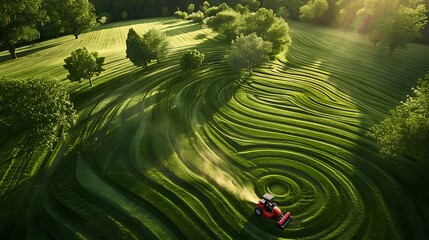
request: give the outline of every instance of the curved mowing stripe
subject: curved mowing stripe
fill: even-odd
[[[381,159],[374,142],[365,135],[368,128],[380,119],[407,94],[415,79],[422,76],[429,66],[428,47],[410,44],[409,48],[390,55],[386,49],[372,47],[365,37],[345,32],[295,23],[291,23],[293,41],[287,62],[276,60],[266,64],[249,77],[236,72],[225,58],[230,45],[208,29],[183,21],[167,18],[142,20],[111,24],[81,36],[78,42],[66,37],[41,43],[39,55],[29,55],[12,62],[0,63],[1,74],[16,77],[49,73],[66,82],[79,114],[79,121],[62,143],[67,149],[52,153],[53,163],[34,198],[28,195],[32,206],[43,205],[40,211],[33,210],[28,218],[8,225],[1,220],[0,225],[13,230],[0,232],[2,236],[25,236],[13,229],[27,229],[24,225],[40,226],[40,238],[69,236],[73,238],[182,239],[366,239],[428,238],[426,197],[425,193],[429,181],[424,170],[427,165],[403,159]],[[138,69],[125,58],[125,39],[130,26],[142,33],[151,28],[160,29],[168,35],[172,48],[169,56],[158,64],[152,64],[146,69]],[[91,89],[87,83],[68,83],[61,60],[73,50],[82,46],[106,56],[106,71],[96,78]],[[281,210],[292,212],[293,220],[281,231],[275,221],[256,216],[253,211],[255,202],[266,192],[272,193]],[[195,48],[206,54],[201,69],[190,75],[180,70],[179,63],[183,50]],[[0,188],[11,192],[25,171],[19,168],[26,162],[13,160],[10,164],[2,163],[0,167],[5,173]],[[1,208],[8,209],[5,219],[27,203],[25,199],[20,206],[13,206],[14,195],[8,195]],[[33,61],[51,56],[51,61]]]

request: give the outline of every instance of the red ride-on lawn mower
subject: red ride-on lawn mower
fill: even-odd
[[[261,215],[265,217],[270,219],[272,218],[276,219],[279,226],[279,227],[283,229],[292,219],[291,213],[289,211],[285,214],[283,214],[281,210],[277,206],[277,204],[272,202],[274,198],[274,196],[268,193],[267,193],[263,195],[263,196],[258,202],[256,205],[255,209],[255,213],[260,216]]]

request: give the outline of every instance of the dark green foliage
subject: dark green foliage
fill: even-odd
[[[126,42],[126,57],[129,58],[132,63],[137,66],[147,67],[149,63],[153,60],[157,60],[157,62],[160,62],[160,59],[165,57],[167,55],[168,51],[169,44],[166,35],[160,31],[155,29],[151,29],[142,36],[139,35],[135,30],[131,28],[129,30]]]
[[[276,14],[284,18],[289,18],[293,20],[299,20],[300,12],[300,8],[304,5],[308,3],[308,0],[265,0],[264,3],[263,7],[270,9],[273,9]]]
[[[194,13],[189,16],[190,19],[192,19],[193,23],[202,23],[204,19],[204,13],[201,11],[197,11],[199,12]]]
[[[401,6],[389,17],[384,21],[384,34],[383,43],[389,47],[391,54],[397,47],[404,46],[408,42],[416,37],[420,36],[420,32],[428,22],[425,14],[427,11],[426,7],[422,3],[414,8],[413,7]]]
[[[239,33],[239,29],[238,29],[241,17],[240,13],[237,12],[232,10],[228,10],[220,12],[219,13],[212,17],[206,19],[205,22],[206,25],[211,28],[215,31],[220,33],[224,35],[230,40],[234,39]]]
[[[219,11],[218,7],[217,6],[213,6],[208,8],[204,11],[205,16],[207,17],[211,17],[216,15]]]
[[[3,77],[0,81],[0,131],[7,131],[9,134],[20,133],[27,130],[30,137],[26,147],[33,148],[43,144],[52,147],[52,145],[58,138],[57,136],[59,131],[65,132],[76,120],[76,113],[70,100],[65,86],[60,82],[53,78],[33,78],[22,80],[13,80]]]
[[[214,16],[220,12],[225,11],[231,8],[225,3],[223,3],[217,6],[213,6],[209,8],[207,8],[204,12],[204,13],[206,17],[210,17]]]
[[[189,14],[193,13],[195,9],[195,4],[193,3],[191,3],[189,4],[187,9]]]
[[[182,56],[180,63],[181,69],[190,73],[191,75],[192,73],[192,71],[198,69],[203,61],[204,59],[204,54],[195,49],[191,50],[186,50]]]
[[[382,156],[395,156],[407,153],[411,153],[421,158],[425,157],[429,157],[429,72],[424,79],[419,79],[417,88],[413,88],[414,96],[407,96],[407,100],[399,105],[393,110],[390,111],[390,115],[380,123],[373,126],[367,134],[375,139],[381,148],[380,152]]]
[[[146,45],[144,48],[148,50],[149,54],[149,61],[151,60],[155,60],[159,63],[161,58],[163,58],[167,55],[168,51],[169,44],[167,38],[167,36],[162,32],[156,29],[151,29],[143,35],[142,40],[142,44]]]
[[[288,25],[283,18],[277,17],[271,9],[261,8],[257,12],[244,16],[244,20],[245,22],[241,31],[244,35],[248,35],[252,33],[256,33],[258,37],[259,35],[264,41],[272,42],[272,50],[270,55],[275,55],[284,50],[291,43],[291,39],[289,35],[289,29]]]
[[[135,66],[139,66],[146,67],[150,61],[151,58],[149,50],[147,46],[143,41],[142,37],[133,29],[131,28],[128,33],[126,43],[126,57],[130,59],[130,60]]]
[[[183,12],[179,10],[175,12],[174,11],[174,16],[180,19],[182,19],[186,20],[188,18],[188,14],[185,12]]]
[[[271,53],[272,43],[265,41],[254,33],[247,36],[242,35],[233,42],[231,47],[231,51],[229,55],[230,61],[236,66],[240,68],[246,68],[250,76],[253,73],[254,69],[260,66],[269,59],[268,54],[270,51]]]
[[[40,34],[37,28],[37,26],[47,21],[45,10],[42,9],[41,0],[16,0],[10,1],[2,0],[0,3],[0,45],[6,47],[13,60],[17,58],[15,51],[16,44],[24,42],[28,42],[39,38]]]
[[[250,10],[249,10],[248,6],[244,6],[241,4],[237,4],[234,8],[235,11],[243,15],[248,14]]]
[[[260,5],[260,2],[257,0],[239,0],[238,3],[244,6],[247,6],[249,10],[253,12],[258,10],[256,9],[259,9]]]
[[[72,81],[77,81],[81,82],[81,79],[88,79],[91,87],[92,83],[91,79],[94,75],[98,76],[104,69],[101,67],[104,63],[105,57],[99,57],[97,52],[90,52],[85,48],[81,48],[83,49],[78,49],[72,52],[70,56],[64,59],[65,63],[64,68],[68,70],[69,75],[66,77]]]
[[[303,5],[300,9],[300,18],[305,21],[311,22],[315,22],[319,21],[321,17],[323,17],[326,13],[328,9],[329,5],[327,0],[310,0],[307,4]]]
[[[42,5],[43,8],[47,11],[47,15],[49,19],[48,22],[44,23],[40,30],[41,36],[42,39],[51,38],[56,38],[65,32],[64,26],[62,24],[61,19],[57,10],[55,6],[55,4],[53,4],[51,0],[43,0]]]
[[[71,33],[77,39],[80,34],[89,31],[97,25],[95,10],[94,6],[87,0],[46,0],[54,7],[59,17],[59,21],[61,22],[61,26],[69,33]]]
[[[427,24],[427,9],[422,0],[404,1],[372,0],[361,0],[357,1],[343,0],[337,3],[339,10],[340,8],[339,21],[345,26],[354,29],[361,33],[369,34],[371,41],[376,45],[380,43],[389,47],[391,53],[398,47],[404,46],[408,42],[420,36],[421,32]]]

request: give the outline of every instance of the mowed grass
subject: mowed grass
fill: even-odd
[[[251,77],[241,76],[230,66],[225,57],[230,45],[209,30],[190,23],[170,18],[159,18],[111,24],[92,32],[81,35],[77,41],[68,36],[19,49],[20,59],[6,62],[7,52],[0,53],[0,75],[15,78],[51,75],[66,83],[79,115],[78,122],[52,152],[42,151],[23,159],[10,158],[26,136],[1,137],[1,200],[0,235],[9,239],[26,238],[117,239],[366,239],[425,239],[429,236],[428,179],[426,175],[428,163],[405,158],[381,159],[376,144],[365,135],[368,128],[381,119],[409,93],[417,78],[424,75],[429,65],[429,47],[413,44],[390,55],[387,49],[372,46],[365,37],[347,32],[294,23],[290,23],[293,42],[287,62],[275,61],[266,64]],[[172,48],[168,58],[143,70],[135,67],[125,57],[125,39],[130,26],[142,33],[152,28],[160,29],[168,35]],[[70,83],[63,68],[63,59],[75,49],[84,46],[106,57],[105,71],[95,79],[93,88],[87,83]],[[253,214],[254,203],[265,192],[273,193],[282,210],[291,212],[295,219],[283,230],[278,229],[275,221],[258,217]],[[206,55],[202,68],[191,76],[180,70],[179,63],[182,52],[195,47]]]

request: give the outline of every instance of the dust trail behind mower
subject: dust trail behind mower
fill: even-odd
[[[255,213],[260,216],[261,215],[267,218],[270,218],[277,219],[277,224],[278,222],[279,227],[283,229],[292,219],[291,213],[289,212],[283,214],[279,207],[278,208],[276,203],[272,202],[274,196],[268,193],[267,193],[263,195],[263,196],[258,202],[256,205],[255,209]]]

